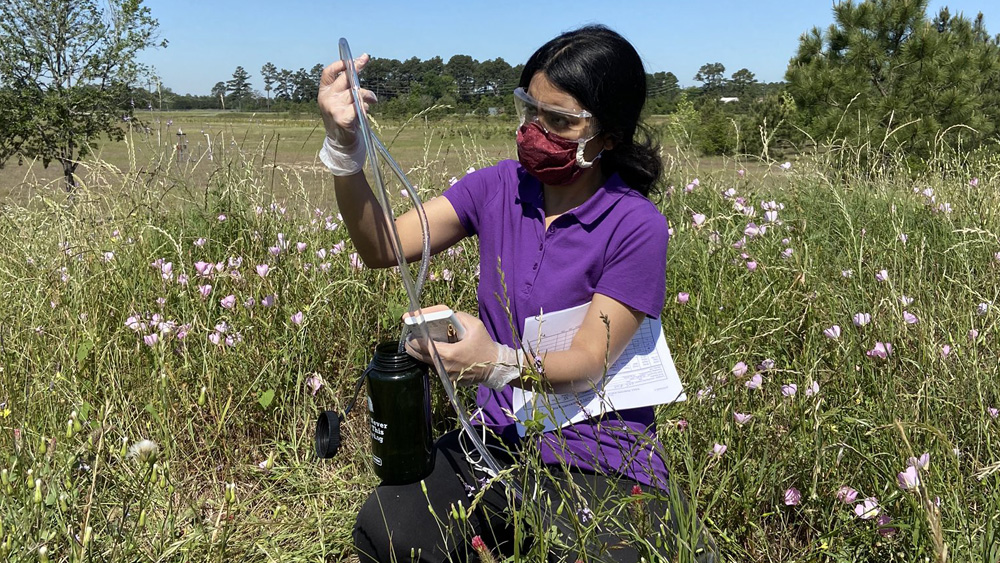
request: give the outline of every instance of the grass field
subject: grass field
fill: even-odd
[[[248,114],[200,111],[139,114],[130,133],[128,143],[97,143],[81,163],[78,174],[84,184],[100,185],[109,170],[135,170],[153,182],[161,184],[205,184],[218,169],[218,162],[228,163],[241,158],[261,165],[262,189],[274,192],[275,197],[285,199],[303,190],[312,197],[321,193],[330,178],[316,156],[324,135],[321,122],[312,115],[291,116],[286,114]],[[507,133],[514,125],[504,120],[468,117],[428,121],[418,118],[406,123],[392,123],[380,128],[380,134],[399,162],[408,168],[437,166],[443,169],[459,171],[464,163],[477,160],[496,160],[509,157],[514,147],[512,137]],[[0,171],[0,197],[26,203],[43,188],[62,188],[62,168],[56,161],[45,168],[38,162],[11,163]],[[178,155],[178,145],[186,145],[186,149]]]
[[[71,200],[63,194],[61,171],[28,164],[1,170],[0,278],[0,556],[13,561],[336,561],[349,559],[353,515],[375,485],[362,413],[346,423],[347,445],[335,462],[317,461],[311,450],[316,413],[341,405],[377,341],[397,338],[405,297],[397,275],[358,267],[328,190],[332,182],[315,157],[322,133],[313,118],[163,113],[149,118],[152,133],[136,130],[125,143],[104,146],[81,166],[81,188]],[[997,561],[1000,557],[1000,344],[1000,162],[935,161],[920,175],[900,166],[864,175],[831,152],[801,156],[786,167],[756,159],[698,159],[664,139],[665,187],[653,198],[671,223],[664,330],[691,400],[658,409],[659,430],[674,477],[703,517],[728,561]],[[509,123],[461,120],[419,121],[384,125],[380,133],[425,196],[435,195],[469,168],[489,165],[513,152]],[[475,241],[463,241],[461,252],[435,257],[423,301],[475,311]],[[437,432],[455,424],[439,391],[434,402]],[[176,127],[188,134],[188,157],[177,160]],[[409,204],[397,194],[397,213]]]

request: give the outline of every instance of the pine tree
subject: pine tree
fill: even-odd
[[[746,68],[743,68],[733,73],[731,77],[730,83],[733,94],[739,97],[744,102],[749,102],[751,98],[756,95],[756,91],[757,81],[753,72]]]
[[[725,68],[723,64],[717,62],[715,63],[707,63],[700,68],[694,79],[703,83],[703,90],[707,93],[717,93],[725,84]]]
[[[797,55],[791,60],[786,75],[788,87],[807,129],[819,138],[844,142],[878,162],[886,152],[897,150],[922,157],[930,156],[945,143],[986,141],[996,130],[999,112],[993,97],[1000,73],[1000,47],[987,35],[980,16],[976,25],[943,9],[932,22],[926,16],[927,0],[867,0],[859,3],[843,2],[834,7],[835,23],[825,32],[815,28],[802,36]]]
[[[231,80],[227,81],[226,86],[231,100],[236,103],[238,109],[242,111],[242,105],[244,101],[250,99],[252,95],[249,82],[250,74],[241,66],[237,66],[234,72]]]
[[[278,70],[273,63],[269,62],[261,68],[261,74],[264,84],[264,89],[267,96],[267,101],[268,109],[270,109],[270,93],[273,89],[273,86],[277,80]]]
[[[227,88],[226,83],[220,81],[215,84],[211,90],[211,96],[214,98],[218,98],[220,105],[223,110],[225,109],[225,97],[227,92]]]

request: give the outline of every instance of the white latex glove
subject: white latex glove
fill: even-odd
[[[525,356],[524,352],[496,342],[489,336],[483,323],[476,317],[460,311],[455,314],[465,330],[465,337],[457,343],[434,342],[449,377],[458,385],[467,386],[482,384],[493,389],[501,389],[520,376]],[[428,343],[415,332],[406,344],[406,352],[420,361],[433,365],[433,361]]]
[[[357,137],[357,117],[353,102],[353,96],[346,77],[344,62],[338,60],[325,68],[322,75],[317,99],[327,135],[320,153],[321,160],[335,175],[342,176],[355,174],[362,170],[366,158],[365,144]],[[375,94],[369,90],[361,89],[363,107],[367,113],[370,103],[378,102]],[[359,73],[366,65],[370,58],[366,53],[354,61]]]

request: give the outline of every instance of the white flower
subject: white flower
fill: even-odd
[[[871,519],[879,515],[880,510],[876,497],[870,497],[861,501],[855,505],[854,510],[855,513],[858,518],[866,520]]]
[[[142,461],[146,461],[157,455],[159,448],[155,442],[147,439],[143,439],[133,444],[128,451],[128,459],[136,458]]]

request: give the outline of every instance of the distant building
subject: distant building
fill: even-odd
[[[739,98],[737,97],[720,97],[718,102],[725,103],[732,103],[739,102]]]

